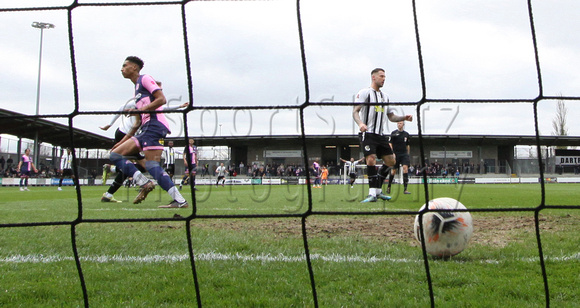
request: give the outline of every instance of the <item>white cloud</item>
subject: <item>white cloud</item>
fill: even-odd
[[[304,102],[305,92],[299,42],[295,0],[276,1],[190,2],[186,7],[195,106],[263,105],[297,105]],[[511,1],[417,1],[418,19],[428,98],[534,98],[538,93],[536,70],[526,3]],[[370,70],[378,66],[387,69],[387,82],[384,89],[393,102],[416,102],[422,98],[421,83],[411,1],[342,1],[319,0],[300,2],[311,101],[351,102],[354,93],[370,84]],[[187,78],[180,5],[125,7],[80,7],[73,10],[73,31],[81,110],[115,110],[132,95],[132,84],[121,77],[120,68],[125,56],[138,55],[146,61],[144,72],[163,81],[166,95],[187,100]],[[35,106],[39,31],[29,26],[32,21],[53,22],[57,27],[45,32],[41,97],[41,113],[71,113],[74,103],[66,11],[0,12],[1,66],[1,107],[33,115]],[[580,38],[576,30],[580,24],[576,17],[580,4],[573,1],[533,2],[545,95],[578,95]],[[457,104],[429,104],[431,116],[425,124],[426,133],[533,134],[532,104],[461,104],[460,115],[449,128],[449,112],[439,108],[454,108]],[[216,111],[217,118],[208,116],[201,125],[200,110],[191,114],[189,126],[192,135],[211,134],[222,123],[222,134],[234,135],[255,134],[296,134],[296,111],[251,111],[252,121],[248,118],[249,112],[238,111],[234,126],[234,111]],[[305,111],[308,134],[353,133],[350,107],[310,107]],[[541,133],[551,131],[551,123],[555,110],[555,102],[543,102],[539,105]],[[0,6],[69,5],[71,1],[14,1],[0,1]],[[78,127],[98,133],[99,116],[91,116],[75,122]],[[578,118],[573,102],[569,102],[571,134],[580,135],[580,125],[571,119]],[[416,106],[403,106],[403,112],[415,114]],[[412,122],[406,128],[416,132],[418,123]],[[271,118],[275,120],[276,127],[269,128]]]

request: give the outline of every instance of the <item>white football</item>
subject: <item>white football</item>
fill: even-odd
[[[425,239],[426,251],[431,255],[437,257],[448,257],[456,255],[463,251],[467,246],[471,238],[473,231],[472,218],[470,212],[453,212],[454,209],[467,209],[460,201],[450,198],[438,198],[429,201],[428,209],[439,210],[450,210],[452,211],[432,212],[426,212],[422,217]],[[420,234],[419,215],[415,217],[414,230],[414,234],[416,239],[420,242]],[[424,210],[426,205],[422,205],[420,211]]]

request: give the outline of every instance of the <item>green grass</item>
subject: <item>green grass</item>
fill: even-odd
[[[312,291],[304,250],[300,217],[241,218],[235,216],[303,214],[309,207],[306,186],[248,186],[220,187],[200,186],[197,195],[196,214],[201,216],[190,221],[196,270],[202,302],[205,307],[314,307]],[[420,247],[413,237],[413,216],[405,213],[418,210],[425,202],[423,186],[411,185],[411,195],[401,195],[395,185],[394,201],[362,205],[358,202],[366,195],[366,187],[360,185],[351,190],[346,186],[333,186],[312,190],[312,215],[305,220],[319,306],[324,307],[425,307],[430,305],[425,268]],[[74,231],[90,305],[96,307],[189,307],[198,305],[188,249],[185,222],[172,220],[175,213],[187,218],[195,209],[160,209],[156,206],[169,202],[169,196],[158,188],[142,204],[134,205],[129,202],[136,194],[135,189],[122,189],[115,197],[127,201],[121,204],[101,203],[100,197],[107,187],[81,187],[82,219],[112,220],[107,223],[80,223]],[[428,259],[437,307],[544,307],[546,302],[535,231],[533,212],[516,210],[534,208],[542,202],[539,184],[455,185],[429,185],[430,197],[450,197],[458,199],[470,209],[511,208],[510,212],[472,212],[474,223],[474,238],[466,250],[449,260]],[[82,290],[73,254],[70,225],[0,228],[0,306],[25,307],[84,306]],[[580,213],[578,209],[545,209],[540,212],[541,238],[549,285],[551,307],[579,307],[580,263]],[[0,191],[0,224],[15,224],[72,221],[80,217],[76,192],[71,186],[60,192],[53,187],[32,187],[30,192],[21,192],[15,187],[2,187]],[[547,205],[578,205],[580,191],[576,184],[547,184],[545,201]],[[119,222],[115,219],[167,219],[150,222]],[[226,215],[230,218],[215,218],[211,215]],[[187,200],[192,196],[183,190]]]

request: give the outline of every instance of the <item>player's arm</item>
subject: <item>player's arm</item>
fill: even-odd
[[[38,174],[38,171],[33,162],[32,161],[30,163],[32,168],[36,174],[37,172]]]
[[[141,111],[152,111],[166,104],[167,102],[166,98],[162,90],[152,77],[148,75],[144,75],[141,83],[143,84],[144,88],[152,94],[154,98],[150,103],[144,106],[139,109]]]
[[[362,105],[357,105],[353,107],[353,118],[355,122],[358,126],[360,131],[364,133],[367,129],[366,123],[365,125],[360,118],[360,111],[362,107]]]
[[[176,106],[165,106],[163,110],[176,110],[187,107],[189,104],[189,102],[187,102],[180,105]]]
[[[155,110],[160,107],[166,104],[166,99],[161,89],[160,89],[158,90],[157,90],[153,93],[154,99],[152,102],[143,108],[143,111],[148,110]]]
[[[391,122],[410,121],[410,123],[413,119],[413,116],[411,115],[404,115],[400,116],[396,115],[392,109],[389,109],[387,114],[388,118]]]
[[[187,154],[190,151],[188,150],[190,149],[186,148],[183,154],[184,167],[185,165],[186,169],[188,167]]]
[[[348,162],[347,161],[341,158],[339,158],[341,162],[346,163],[344,162]]]
[[[104,126],[98,127],[101,129],[105,131],[107,131],[116,121],[119,117],[120,117],[121,113],[117,114],[115,114],[111,120],[110,123]],[[121,112],[125,110],[125,105],[123,105],[117,110]]]

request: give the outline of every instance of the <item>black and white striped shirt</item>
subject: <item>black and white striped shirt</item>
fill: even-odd
[[[165,147],[163,151],[164,164],[166,168],[167,167],[170,165],[174,165],[175,163],[175,151],[173,147]]]
[[[377,91],[370,87],[359,91],[354,101],[362,104],[359,113],[361,121],[367,126],[367,133],[371,133],[383,135],[383,130],[388,113],[390,112],[386,106],[377,105],[373,105],[373,103],[388,103],[389,101],[388,97],[381,91]]]
[[[66,151],[65,149],[64,152],[61,158],[60,167],[61,170],[70,169],[72,169],[72,153],[68,153],[67,149]]]
[[[349,161],[345,162],[346,167],[347,165],[348,170],[348,174],[354,173],[358,173],[356,171],[356,166],[358,165],[359,161],[356,161],[352,162]]]

